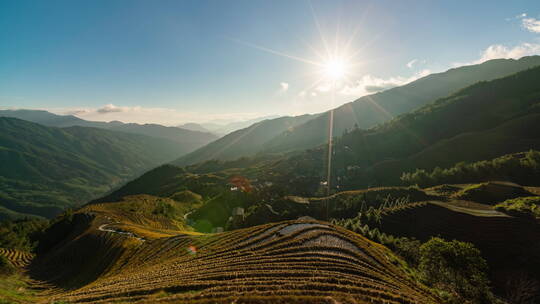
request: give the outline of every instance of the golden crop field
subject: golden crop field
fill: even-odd
[[[425,287],[412,280],[399,266],[399,260],[386,248],[352,232],[325,222],[311,221],[286,221],[222,233],[198,235],[177,230],[174,236],[170,225],[165,233],[158,233],[156,225],[150,225],[150,231],[143,232],[143,220],[124,219],[112,203],[84,207],[72,216],[74,220],[83,219],[84,223],[76,226],[77,233],[72,233],[47,255],[36,260],[33,272],[54,279],[47,282],[57,286],[40,297],[44,303],[60,301],[71,303],[117,303],[128,302],[151,303],[386,303],[440,303]]]
[[[0,248],[0,255],[5,256],[14,266],[19,267],[24,267],[28,265],[31,261],[33,257],[33,254],[23,251],[14,249]]]

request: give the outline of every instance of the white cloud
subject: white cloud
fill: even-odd
[[[540,20],[533,18],[525,18],[526,16],[527,15],[523,14],[522,24],[523,28],[524,28],[529,31],[535,33],[540,33]]]
[[[418,59],[414,59],[410,61],[405,65],[409,68],[413,68],[413,67],[418,61]]]
[[[474,61],[466,63],[454,63],[453,66],[455,67],[459,66],[477,64],[482,63],[489,60],[496,59],[518,59],[525,56],[537,55],[540,54],[540,44],[532,43],[523,43],[513,47],[504,46],[499,44],[490,46],[480,53],[480,58]]]
[[[262,116],[261,113],[244,112],[232,113],[204,113],[184,111],[168,108],[153,108],[137,106],[117,106],[113,104],[108,104],[101,107],[93,108],[86,107],[82,108],[49,108],[43,109],[54,113],[64,115],[74,115],[86,120],[101,121],[109,121],[116,120],[128,123],[153,123],[165,125],[177,125],[189,122],[210,122],[218,120],[225,123],[229,122],[249,120]]]
[[[512,20],[525,18],[527,15],[526,13],[522,13],[520,14],[510,18],[507,18],[504,20],[508,21],[512,21]]]
[[[425,69],[409,77],[397,76],[384,79],[371,75],[364,75],[361,79],[357,80],[353,86],[347,85],[340,90],[340,94],[352,96],[359,97],[374,93],[395,87],[403,85],[428,75],[430,74],[430,70]]]
[[[112,104],[108,104],[96,110],[96,113],[103,114],[112,113],[123,112],[136,111],[140,109],[140,107],[122,107],[116,106]]]
[[[318,85],[315,89],[320,92],[329,92],[331,89],[331,85],[329,84],[320,84],[322,85]]]
[[[289,84],[285,82],[280,82],[280,87],[281,87],[280,91],[282,92],[286,92],[289,88]]]

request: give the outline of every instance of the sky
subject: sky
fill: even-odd
[[[441,1],[427,0],[403,1],[381,0],[368,1],[284,0],[263,1],[259,0],[201,0],[185,1],[92,0],[46,1],[0,0],[0,108],[45,109],[58,114],[72,114],[88,120],[158,123],[173,125],[189,122],[223,122],[245,120],[267,115],[295,115],[321,112],[383,89],[404,84],[431,73],[496,58],[516,58],[540,53],[540,1]],[[337,61],[345,76],[335,80],[327,74],[328,63]]]

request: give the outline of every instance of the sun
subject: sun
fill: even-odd
[[[340,58],[334,58],[336,59],[331,59],[323,63],[322,68],[322,75],[329,80],[334,81],[338,81],[344,78],[347,74],[347,66],[344,60]]]

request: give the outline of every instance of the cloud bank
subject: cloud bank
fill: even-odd
[[[107,104],[100,107],[94,108],[50,108],[45,110],[58,114],[65,115],[73,115],[86,120],[101,121],[111,121],[116,120],[128,123],[153,123],[173,126],[189,122],[210,122],[214,121],[227,122],[242,121],[256,118],[261,116],[261,113],[246,112],[213,114],[211,113],[202,113],[187,111],[181,111],[169,108],[155,108],[136,106],[117,106],[113,104]]]
[[[420,71],[409,77],[398,76],[394,77],[386,78],[379,78],[372,75],[365,75],[360,79],[356,81],[354,85],[347,85],[343,87],[340,91],[341,94],[351,96],[359,97],[378,92],[388,89],[406,84],[423,77],[431,73],[431,70],[425,69]]]

